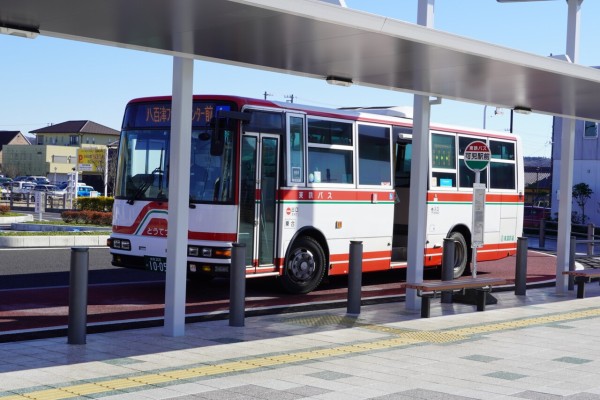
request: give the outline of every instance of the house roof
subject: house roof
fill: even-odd
[[[74,121],[68,121],[57,124],[55,124],[42,128],[31,131],[31,133],[39,133],[43,134],[52,133],[65,133],[98,134],[118,136],[119,135],[119,131],[113,129],[89,120],[76,120]]]
[[[0,148],[4,145],[11,144],[9,143],[22,132],[19,131],[12,131],[0,130]],[[28,141],[29,141],[25,135],[21,135]]]

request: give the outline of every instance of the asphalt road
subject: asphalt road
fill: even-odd
[[[71,248],[58,248],[28,249],[20,248],[18,249],[0,249],[0,289],[34,288],[39,287],[68,286],[69,282],[69,274],[71,263]],[[89,284],[159,281],[164,280],[164,276],[156,273],[118,268],[111,265],[109,248],[89,248]]]

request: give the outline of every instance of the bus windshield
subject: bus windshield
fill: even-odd
[[[116,197],[127,199],[131,205],[137,200],[154,200],[163,201],[168,199],[169,179],[169,130],[130,130],[122,132],[119,153],[119,170],[117,174]],[[199,203],[233,203],[233,143],[231,131],[225,131],[223,155],[213,157],[210,153],[210,139],[212,132],[211,127],[192,131],[190,170],[190,202]]]

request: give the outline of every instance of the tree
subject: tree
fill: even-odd
[[[585,214],[585,205],[587,201],[592,197],[593,191],[588,184],[582,182],[577,184],[573,186],[572,193],[573,198],[581,209],[581,218],[574,218],[577,220],[573,222],[578,222],[582,224],[585,224],[588,218]]]
[[[92,166],[95,171],[100,175],[102,182],[103,188],[111,182],[109,174],[110,174],[110,162],[107,158],[107,152],[110,150],[107,148],[97,148],[95,149],[85,149],[89,153],[87,160]],[[110,192],[110,186],[106,189]],[[109,163],[107,166],[107,160]],[[102,194],[104,191],[102,189]]]
[[[4,164],[2,167],[3,172],[5,176],[15,178],[16,176],[23,175],[20,173],[20,169],[16,166],[12,164]]]

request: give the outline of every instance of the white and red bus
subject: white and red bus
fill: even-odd
[[[232,242],[246,243],[247,277],[278,276],[285,289],[294,293],[306,293],[315,289],[326,275],[346,274],[349,266],[349,240],[363,241],[363,271],[377,271],[406,267],[411,157],[412,120],[396,109],[328,109],[230,96],[194,96],[190,155],[191,159],[187,271],[190,278],[228,275]],[[469,270],[471,251],[472,190],[475,174],[465,166],[463,159],[465,147],[474,140],[486,142],[491,152],[491,162],[479,179],[487,186],[484,244],[476,253],[478,261],[499,259],[516,253],[517,237],[522,234],[524,179],[521,144],[517,136],[504,133],[431,124],[430,155],[427,201],[425,267],[435,267],[441,264],[443,239],[449,237],[456,240],[455,277]],[[170,195],[168,180],[171,99],[167,96],[132,100],[126,107],[121,136],[110,248],[113,264],[117,266],[162,271],[166,268],[168,199]]]

